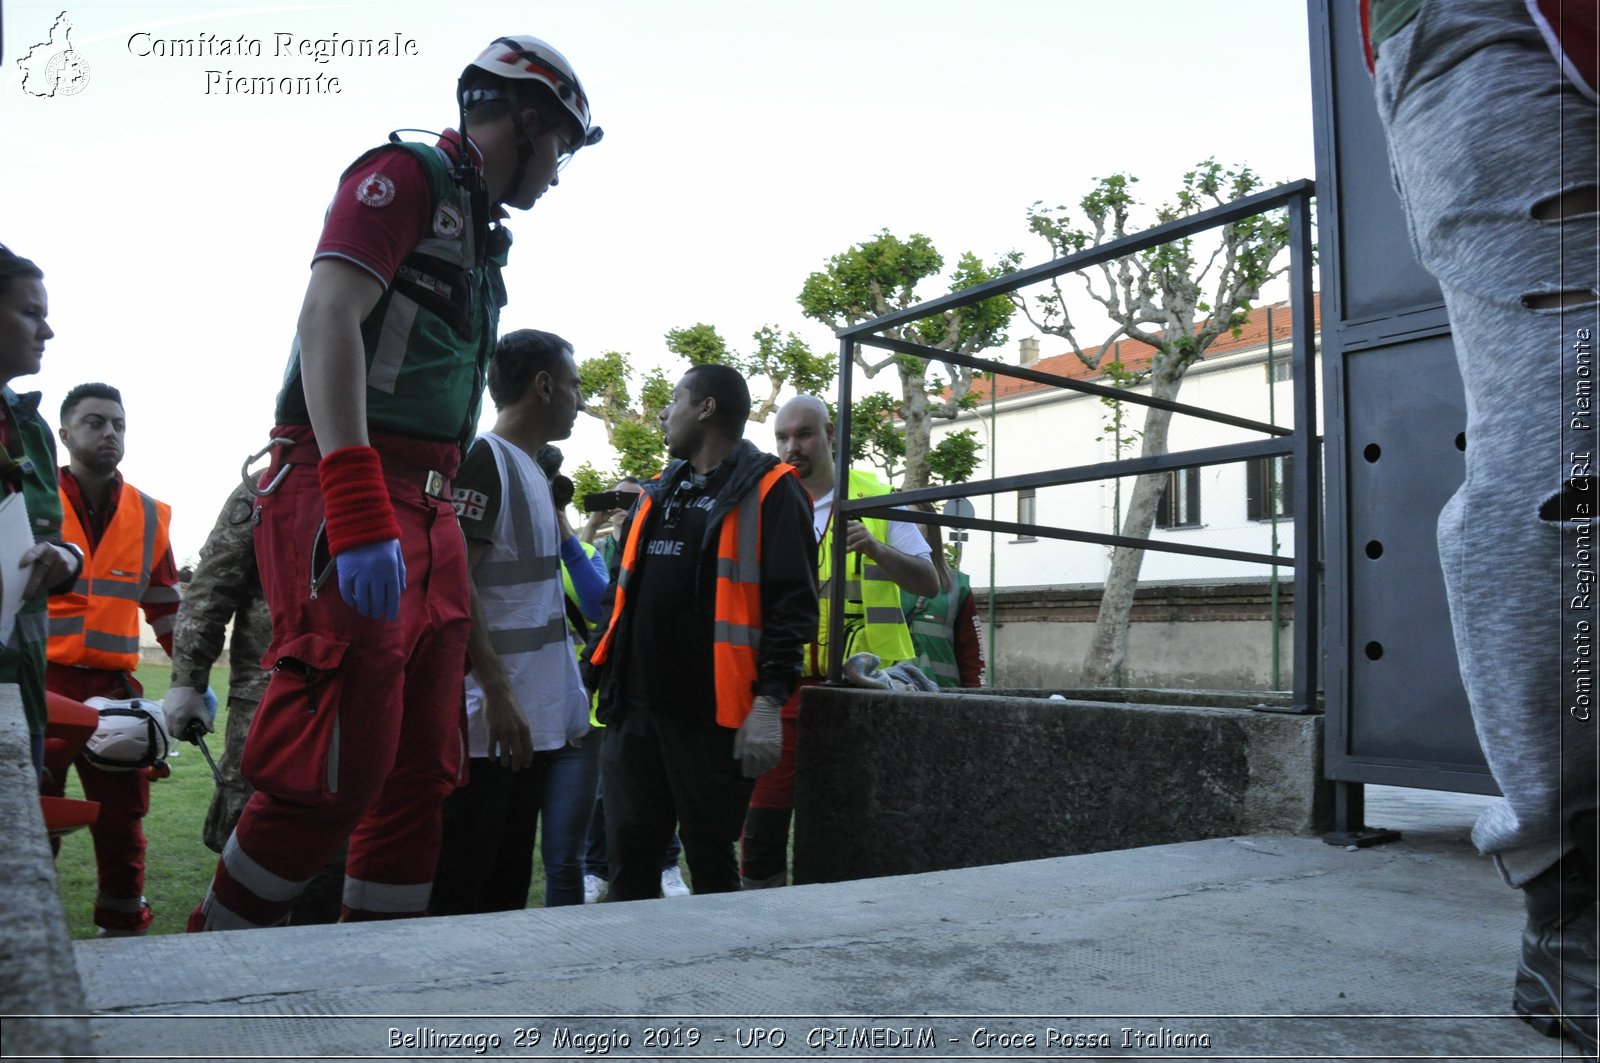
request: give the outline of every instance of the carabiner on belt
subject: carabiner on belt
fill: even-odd
[[[271,480],[264,486],[257,486],[261,473],[251,474],[250,465],[269,453],[276,447],[292,445],[297,441],[288,437],[272,437],[265,446],[247,458],[241,467],[241,477],[245,486],[255,497],[260,498],[271,494],[278,488],[293,465],[286,462],[282,464]]]

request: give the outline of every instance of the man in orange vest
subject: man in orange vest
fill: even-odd
[[[170,507],[125,483],[117,469],[123,457],[126,420],[119,390],[103,383],[86,383],[71,389],[62,405],[59,436],[70,462],[58,472],[63,515],[62,538],[82,551],[85,563],[73,591],[50,599],[46,690],[80,701],[97,696],[118,699],[140,696],[144,691],[133,673],[139,664],[140,607],[170,658],[171,633],[180,602],[177,571],[169,545]],[[105,771],[80,756],[75,763],[87,799],[100,802],[100,817],[91,827],[99,876],[94,918],[102,936],[143,935],[153,918],[143,894],[145,843],[141,822],[149,807],[149,770]],[[51,783],[64,788],[64,778]]]
[[[598,718],[607,725],[600,753],[610,874],[609,901],[660,897],[662,855],[677,823],[695,894],[739,890],[741,886],[734,850],[755,779],[775,764],[781,749],[780,709],[800,677],[804,647],[815,635],[818,612],[810,502],[795,470],[742,438],[751,402],[745,378],[727,365],[699,365],[685,374],[659,418],[672,462],[648,484],[618,536],[624,547],[589,663],[598,670]]]

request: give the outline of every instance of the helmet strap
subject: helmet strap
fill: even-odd
[[[459,186],[465,185],[469,174],[475,167],[468,149],[468,136],[466,76],[465,72],[458,80],[457,98],[458,104],[458,119],[457,128],[461,141],[461,149],[451,174]]]
[[[481,169],[472,156],[468,123],[468,96],[465,72],[458,81],[458,133],[460,138],[456,162],[451,171],[452,178],[458,188],[465,189],[469,193],[474,237],[474,251],[477,266],[481,268],[488,257],[490,215],[486,184]]]
[[[513,193],[521,186],[527,163],[534,150],[534,144],[526,129],[521,116],[521,106],[512,98],[511,116],[515,133],[516,161],[507,190],[508,194]]]

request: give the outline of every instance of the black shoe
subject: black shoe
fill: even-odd
[[[1575,850],[1523,887],[1529,920],[1524,931],[1513,1000],[1513,1010],[1538,1031],[1552,1037],[1564,1034],[1592,1058],[1596,1054],[1597,968],[1597,935],[1600,931],[1594,864]]]

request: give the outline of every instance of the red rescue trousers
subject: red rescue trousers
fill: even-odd
[[[797,755],[798,713],[801,694],[804,689],[822,683],[821,676],[808,676],[801,679],[781,710],[782,745],[779,762],[756,780],[745,822],[741,842],[741,876],[749,883],[775,883],[787,877],[787,853],[794,798]]]
[[[407,582],[396,621],[365,618],[342,600],[322,533],[323,503],[316,470],[319,454],[308,427],[278,427],[273,435],[293,437],[297,443],[277,449],[263,483],[287,462],[294,467],[257,508],[256,557],[272,618],[273,640],[262,663],[274,671],[245,745],[240,771],[255,789],[222,853],[211,889],[190,920],[190,930],[238,929],[279,924],[298,896],[348,838],[343,910],[346,921],[425,915],[440,845],[440,807],[464,770],[463,691],[470,603],[464,538],[449,498],[448,479],[457,467],[458,449],[447,444],[374,434],[401,537]]]
[[[153,914],[143,898],[146,846],[141,823],[149,808],[150,778],[148,769],[116,772],[96,767],[80,752],[74,763],[86,800],[100,802],[99,815],[89,828],[96,858],[98,887],[93,914],[94,925],[108,930],[142,932],[152,923]],[[67,666],[52,662],[47,665],[45,689],[80,702],[96,696],[117,700],[142,695],[142,688],[130,674],[119,671]],[[40,789],[47,796],[63,796],[66,779],[50,777]],[[52,839],[52,849],[59,850],[60,839]]]

